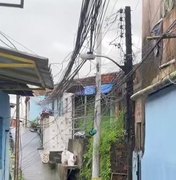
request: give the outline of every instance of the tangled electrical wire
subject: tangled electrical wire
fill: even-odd
[[[82,61],[72,73],[73,66],[80,51],[89,33],[90,33],[91,27],[95,27],[92,29],[95,29],[100,26],[97,25],[97,19],[103,19],[99,17],[102,16],[104,7],[105,7],[106,0],[102,1],[103,0],[95,0],[91,1],[83,0],[81,10],[78,28],[77,32],[77,36],[75,46],[71,56],[70,60],[62,78],[55,89],[52,92],[45,101],[46,103],[55,98],[58,94],[63,93],[65,89],[69,86],[70,83],[84,64],[87,61]]]

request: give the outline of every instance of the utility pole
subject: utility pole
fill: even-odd
[[[94,130],[95,128],[97,132],[93,137],[93,152],[92,169],[92,179],[96,179],[97,180],[100,176],[100,145],[101,127],[101,57],[97,57],[96,60],[96,90],[95,105],[94,122]],[[97,43],[97,51],[100,55],[101,53],[101,45],[102,37],[101,30],[98,36]]]
[[[19,107],[20,97],[18,94],[16,97],[16,124],[15,139],[15,160],[14,175],[14,180],[19,180],[19,137],[20,125],[20,121],[19,116],[20,112]]]
[[[128,180],[132,180],[132,161],[134,146],[134,103],[131,99],[131,97],[133,94],[133,76],[130,76],[126,81],[126,122],[127,141],[128,153],[128,173],[127,171],[128,176]],[[132,46],[131,27],[131,10],[129,6],[125,7],[125,22],[126,40],[126,56],[124,64],[125,68],[125,75],[129,74],[129,72],[131,72],[133,68],[132,51]]]

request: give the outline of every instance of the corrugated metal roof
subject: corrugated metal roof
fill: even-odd
[[[18,83],[11,81],[4,81],[0,80],[0,90],[4,91],[9,94],[15,94],[25,96],[32,96],[33,94],[31,89],[25,84]]]
[[[48,65],[48,59],[39,56],[35,56],[30,54],[1,47],[0,48],[0,89],[5,91],[11,94],[17,94],[17,92],[21,94],[25,94],[25,92],[29,95],[32,89],[27,86],[27,84],[39,87],[45,89],[45,88],[52,89],[53,87],[53,79],[52,79],[50,67]]]

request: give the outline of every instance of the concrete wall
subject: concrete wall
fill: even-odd
[[[169,61],[175,58],[176,58],[176,52],[175,48],[176,44],[176,39],[174,38],[169,39],[163,40],[163,48],[164,46],[163,54],[162,63],[168,62]],[[163,30],[164,32],[167,31],[168,27],[175,21],[176,17],[176,7],[173,8],[175,9],[172,9],[170,13],[168,13],[166,17],[163,20]],[[175,30],[172,32],[175,33]]]
[[[176,164],[176,158],[175,154],[176,150],[175,136],[176,118],[175,110],[176,102],[176,90],[174,85],[166,88],[154,94],[147,98],[145,110],[146,126],[145,149],[144,154],[142,158],[142,180],[156,179],[165,180],[175,180]]]
[[[57,119],[56,120],[53,116],[49,116],[49,118],[45,118],[43,121],[43,128],[44,126],[43,135],[43,145],[45,150],[49,152],[50,151],[63,151],[63,150],[68,148],[68,142],[69,140],[72,136],[72,123],[68,123],[66,119],[64,117]]]
[[[145,134],[145,106],[144,108],[145,104],[145,98],[142,97],[138,99],[135,102],[135,150],[140,151],[144,151]]]
[[[58,148],[59,151],[63,151],[63,150],[68,148],[68,142],[71,137],[72,139],[72,94],[70,93],[64,93],[62,97],[60,99],[60,103],[58,100],[54,100],[58,103],[54,103],[55,107],[54,108],[54,120],[53,118],[55,125],[56,123],[57,140]],[[60,106],[59,105],[59,103],[62,107],[57,109],[55,108]],[[61,112],[58,111],[61,110]]]
[[[44,149],[42,152],[42,158],[46,159],[46,163],[49,159],[49,153],[51,152],[62,151],[66,149],[68,149],[68,142],[72,137],[72,94],[68,93],[65,93],[62,97],[56,98],[54,102],[54,115],[52,116],[47,117],[42,120],[43,134],[43,145]]]
[[[152,41],[147,40],[147,36],[154,36],[151,32],[154,27],[162,17],[161,33],[160,35],[167,31],[169,26],[173,23],[176,18],[176,3],[168,9],[167,2],[173,2],[173,0],[164,0],[166,1],[158,0],[143,0],[143,9],[142,32],[142,57],[145,57],[149,50],[156,42],[156,40],[150,40]],[[141,88],[144,88],[154,83],[158,82],[168,75],[176,69],[176,64],[171,65],[166,68],[160,69],[161,65],[175,58],[176,58],[176,51],[174,47],[176,46],[176,38],[166,39],[161,41],[158,56],[155,55],[153,51],[150,55],[145,61],[139,71],[141,71],[141,75],[142,79]],[[145,133],[145,107],[144,109],[145,101],[145,96],[136,100],[135,105],[135,124],[136,142],[136,146],[137,150],[141,150],[144,151]],[[141,145],[139,145],[137,137],[137,124],[141,124]]]
[[[146,98],[148,98],[144,93],[143,96],[139,98],[135,101],[135,127],[136,143],[135,150],[137,153],[142,150],[144,154],[143,161],[143,165],[148,161],[146,151],[148,152],[149,145],[152,144],[154,139],[155,139],[155,135],[154,131],[157,131],[161,128],[158,128],[160,123],[159,121],[164,118],[169,114],[169,110],[166,108],[160,108],[160,102],[165,95],[159,96],[157,94],[157,101],[147,101],[146,109],[144,106],[146,102]],[[168,27],[173,23],[176,18],[176,5],[168,7],[166,3],[170,1],[170,5],[175,0],[164,0],[166,1],[158,0],[143,0],[143,9],[142,32],[142,57],[145,57],[149,50],[157,41],[152,40],[152,41],[147,40],[147,36],[152,36],[151,32],[154,27],[158,21],[162,18],[161,35],[168,30]],[[147,58],[146,62],[142,65],[141,69],[142,83],[142,88],[147,87],[152,84],[158,82],[168,75],[176,69],[176,64],[173,64],[166,68],[160,69],[159,67],[164,63],[176,58],[176,51],[174,47],[176,46],[176,39],[175,38],[171,39],[166,39],[161,41],[160,46],[159,53],[157,57],[154,52]],[[151,161],[150,168],[151,172],[146,173],[147,167],[146,163],[145,169],[146,177],[142,177],[145,179],[162,179],[158,177],[147,177],[147,174],[151,174],[155,171],[152,166],[157,166],[154,161],[156,160],[157,164],[158,159],[153,158],[153,161],[152,158],[156,155],[151,153],[150,155]],[[148,121],[152,123],[158,123],[156,124],[152,124],[153,136],[148,139],[151,132],[147,132],[148,128]],[[140,144],[139,142],[139,138],[137,130],[137,125],[141,126]],[[172,104],[172,102],[168,102],[166,99],[165,104]],[[162,137],[164,133],[160,132]],[[156,143],[160,148],[160,146],[156,141]],[[156,109],[151,109],[156,106]],[[154,112],[149,114],[149,111]],[[158,169],[155,169],[157,174]],[[154,107],[152,103],[156,104]],[[158,150],[159,155],[160,154],[160,150]],[[154,147],[157,146],[153,144]],[[165,132],[165,129],[162,130]]]
[[[86,143],[87,143],[86,139],[70,139],[69,142],[68,146],[68,150],[73,153],[73,154],[77,156],[77,160],[76,165],[78,165],[79,168],[81,168],[83,164],[83,156],[86,150]]]
[[[60,179],[65,180],[67,180],[67,175],[69,174],[70,179],[71,179],[75,180],[80,179],[79,176],[79,171],[83,163],[83,156],[85,152],[86,148],[85,149],[86,145],[86,140],[84,139],[70,139],[69,142],[68,146],[68,150],[73,153],[77,156],[77,160],[76,165],[79,165],[74,167],[65,166],[61,164],[58,164],[57,169],[58,167],[58,173],[60,177]]]
[[[142,58],[144,58],[148,52],[151,47],[157,42],[153,41],[146,40],[147,36],[152,36],[151,32],[153,28],[160,19],[162,16],[162,0],[143,0],[143,9],[142,28]],[[150,55],[142,66],[141,68],[142,78],[142,86],[143,88],[151,84],[152,81],[159,71],[159,67],[162,57],[162,52],[160,52],[159,56],[155,57],[153,52]],[[162,48],[162,43],[161,46]]]
[[[112,168],[111,179],[114,180],[126,180],[127,178],[127,153],[128,155],[127,151],[127,147],[125,143],[115,143],[111,148],[111,152],[110,150],[111,156],[111,170]]]
[[[56,118],[60,117],[71,118],[72,116],[72,93],[64,93],[62,97],[57,97],[54,101],[54,117]]]
[[[142,57],[145,57],[151,47],[154,46],[157,41],[155,40],[147,40],[147,36],[154,36],[151,32],[154,27],[161,18],[162,18],[161,32],[159,35],[161,35],[167,31],[170,26],[174,21],[176,18],[176,3],[172,6],[168,7],[167,2],[171,4],[176,1],[172,0],[143,0],[143,8],[142,35]],[[162,40],[159,44],[160,48],[159,49],[159,54],[160,55],[156,56],[152,52],[143,65],[141,69],[142,73],[142,87],[146,87],[152,83],[153,79],[157,76],[160,71],[159,67],[160,65],[169,61],[175,58],[176,58],[176,52],[174,47],[176,46],[176,41],[176,40],[175,38],[167,39]],[[173,29],[173,33],[175,33],[174,27]]]
[[[147,41],[146,40],[146,36],[150,35],[150,33],[153,27],[159,20],[162,16],[163,2],[162,4],[163,0],[143,0],[142,7],[142,14],[143,12],[142,21],[142,32],[143,42]]]
[[[0,93],[0,115],[2,122],[3,127],[1,128],[2,132],[2,144],[0,157],[1,157],[1,161],[2,165],[0,171],[0,180],[9,180],[9,137],[10,119],[10,107],[9,98],[8,94],[1,92]]]

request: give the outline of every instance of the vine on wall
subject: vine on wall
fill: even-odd
[[[124,117],[122,113],[118,119],[117,118],[111,119],[113,118],[105,118],[102,120],[101,129],[101,137],[100,156],[101,172],[101,176],[102,180],[110,180],[111,174],[111,153],[110,153],[112,145],[115,143],[121,143],[124,139]],[[93,138],[89,138],[89,142],[87,146],[87,151],[84,155],[84,159],[83,166],[81,170],[81,179],[84,180],[89,180],[91,179],[92,163],[92,158],[93,142]],[[92,122],[90,122],[86,129],[88,129],[90,130],[91,125],[92,127]]]

